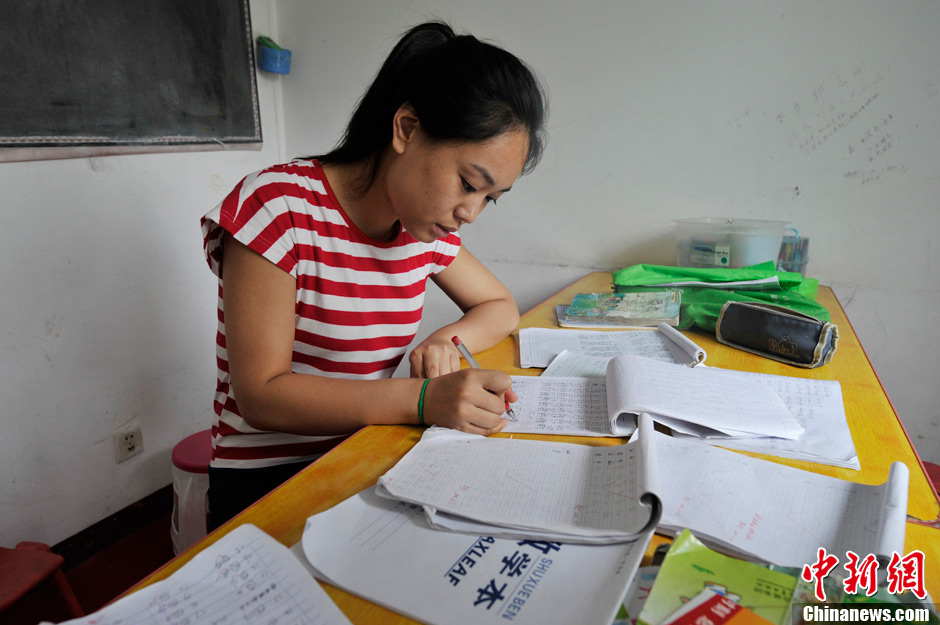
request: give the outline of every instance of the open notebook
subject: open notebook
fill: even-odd
[[[398,464],[380,478],[375,491],[381,496],[421,505],[431,527],[463,533],[504,537],[523,537],[592,544],[630,540],[656,518],[661,503],[660,529],[671,531],[687,528],[724,550],[783,566],[799,566],[813,561],[820,546],[838,554],[849,550],[886,555],[903,549],[907,505],[908,473],[906,465],[895,463],[885,484],[872,486],[853,483],[738,454],[712,446],[655,432],[650,417],[643,415],[635,438],[622,446],[594,447],[538,441],[485,437],[432,427]]]
[[[503,431],[508,432],[600,436],[626,436],[634,431],[638,413],[651,414],[656,421],[678,432],[701,437],[740,437],[771,436],[784,439],[797,439],[804,430],[778,394],[768,386],[757,381],[730,375],[736,372],[710,367],[692,368],[636,356],[619,356],[608,361],[606,380],[598,378],[513,376],[513,388],[520,398],[513,406],[516,417]]]
[[[743,437],[706,439],[711,444],[859,470],[860,465],[852,436],[847,422],[840,383],[836,381],[727,370],[723,370],[730,380],[739,379],[763,384],[775,391],[805,431],[795,440],[772,437]],[[564,351],[556,356],[541,375],[545,382],[535,382],[540,378],[520,377],[514,379],[514,388],[526,395],[526,404],[538,397],[538,412],[526,411],[518,423],[508,425],[508,431],[592,435],[588,430],[603,430],[606,422],[606,369],[610,359]],[[571,383],[563,380],[557,386],[546,379],[557,376],[566,377],[601,378]],[[516,407],[517,416],[523,409]],[[563,409],[555,408],[563,403]]]
[[[624,354],[632,354],[663,361],[693,366],[703,363],[707,357],[704,350],[671,326],[659,324],[655,330],[605,331],[564,330],[540,328],[522,328],[518,335],[520,362],[522,368],[538,367],[545,368],[558,353],[564,350],[590,355],[609,358]]]

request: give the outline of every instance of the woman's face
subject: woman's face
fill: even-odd
[[[507,191],[521,174],[527,156],[528,136],[525,130],[512,130],[482,142],[435,142],[428,139],[414,117],[397,124],[392,144],[393,154],[386,176],[386,191],[393,211],[405,230],[420,241],[427,242],[442,238],[477,218],[488,203],[496,200]]]

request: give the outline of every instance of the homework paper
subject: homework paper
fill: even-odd
[[[545,368],[557,354],[564,350],[590,355],[610,358],[623,354],[633,354],[668,362],[686,364],[692,366],[704,362],[706,355],[704,351],[680,332],[665,324],[660,324],[656,330],[598,331],[563,330],[540,328],[525,328],[519,331],[520,364],[522,368],[537,367]]]
[[[599,448],[526,440],[485,437],[447,430],[440,434],[432,430],[394,467],[378,480],[377,494],[421,505],[429,525],[461,533],[515,535],[519,527],[530,527],[542,540],[612,542],[627,540],[615,527],[642,533],[641,520],[663,502],[659,530],[674,531],[687,527],[722,549],[775,564],[798,567],[813,561],[820,546],[836,554],[846,552],[886,554],[903,549],[908,481],[907,467],[895,462],[887,482],[873,486],[852,483],[656,432],[648,415],[641,415],[638,434],[626,445]]]
[[[536,537],[541,539],[600,544],[631,541],[656,526],[659,514],[658,504],[645,500],[650,477],[637,458],[642,446],[593,447],[561,443],[476,437],[445,428],[428,428],[419,443],[389,471],[379,478],[376,493],[384,497],[424,506],[433,527],[445,527],[449,517],[488,525],[486,533],[494,536],[514,538]]]
[[[515,419],[508,422],[503,431],[507,433],[533,433],[587,436],[611,436],[608,416],[606,383],[603,378],[590,379],[582,377],[565,378],[561,377],[543,377],[513,376],[513,388],[519,398],[513,405]]]
[[[669,479],[659,481],[659,495],[665,505],[660,530],[676,531],[689,527],[698,535],[729,551],[749,555],[770,563],[796,567],[815,561],[817,548],[824,547],[834,553],[856,552],[889,555],[894,551],[903,552],[909,473],[905,464],[894,463],[884,484],[870,486],[858,484],[739,454],[691,440],[675,438],[654,431],[655,442],[652,446],[660,471],[668,471]]]
[[[805,431],[795,440],[769,437],[752,437],[745,435],[732,438],[707,439],[711,444],[859,470],[860,466],[855,446],[846,420],[840,384],[836,381],[801,378],[719,369],[731,380],[738,378],[751,382],[756,381],[767,386],[777,393],[794,418]],[[543,386],[527,380],[540,379],[520,376],[513,379],[513,388],[526,388],[514,412],[523,413],[524,418],[507,426],[506,432],[531,432],[578,435],[596,435],[607,430],[597,425],[602,423],[594,412],[578,405],[576,399],[561,406],[549,381]],[[539,378],[559,376],[596,377],[605,375],[608,359],[564,351],[555,357]],[[526,408],[532,395],[538,395],[538,408]],[[685,434],[674,428],[675,435],[699,438],[698,434]],[[599,396],[599,386],[583,383]],[[562,397],[573,395],[559,390],[558,395]],[[575,382],[566,382],[569,387]]]
[[[288,549],[253,525],[246,524],[238,527],[197,555],[169,578],[146,587],[90,615],[68,621],[62,625],[194,625],[214,623],[235,623],[250,625],[349,625],[349,621]]]
[[[711,444],[842,467],[858,470],[860,466],[856,450],[846,419],[840,385],[838,381],[812,379],[725,370],[726,375],[731,379],[739,378],[743,380],[757,381],[773,389],[781,398],[788,409],[804,430],[798,439],[762,438],[740,437],[724,440],[708,440]]]
[[[802,434],[803,426],[794,417],[778,394],[770,387],[754,378],[725,375],[733,372],[717,368],[701,367],[692,368],[634,356],[619,356],[609,361],[606,379],[544,376],[513,376],[513,387],[520,399],[512,406],[517,417],[502,430],[508,433],[539,433],[590,436],[626,436],[634,431],[638,414],[646,413],[675,431],[704,438],[717,437],[723,442],[732,437],[772,436],[793,439]]]
[[[532,540],[508,540],[485,536],[470,536],[428,529],[419,508],[377,497],[370,489],[308,519],[302,541],[306,556],[321,579],[416,620],[435,625],[485,625],[489,623],[512,623],[520,625],[545,625],[553,623],[610,623],[635,573],[649,541],[649,532],[633,543],[603,546],[574,545]]]
[[[726,370],[708,367],[690,368],[633,356],[620,356],[609,361],[607,378],[608,412],[613,423],[615,417],[633,422],[640,413],[650,414],[656,421],[682,432],[704,436],[772,436],[794,440],[803,432],[803,428],[772,389],[754,380],[728,376]]]
[[[603,356],[592,356],[567,350],[563,350],[552,359],[547,368],[542,372],[541,377],[596,377],[605,378],[607,365],[610,358]]]

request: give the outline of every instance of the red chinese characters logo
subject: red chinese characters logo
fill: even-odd
[[[825,590],[823,586],[823,581],[837,565],[839,561],[837,557],[828,553],[824,548],[820,547],[817,551],[817,558],[815,563],[804,565],[801,574],[801,580],[808,582],[815,582],[814,593],[817,600],[822,602],[826,600]]]
[[[894,551],[886,568],[887,580],[887,592],[894,594],[900,594],[910,590],[917,598],[922,600],[926,598],[924,575],[925,565],[925,556],[922,551],[916,550],[902,556]],[[874,554],[869,554],[863,558],[852,551],[847,551],[844,568],[848,573],[842,582],[845,593],[854,595],[864,591],[867,597],[877,593],[879,562]],[[818,548],[816,562],[804,566],[801,572],[801,579],[806,582],[814,582],[814,596],[820,602],[827,600],[823,581],[836,567],[839,562],[838,557],[827,552],[825,548]]]
[[[897,552],[893,553],[887,568],[888,593],[899,594],[909,590],[919,599],[924,600],[926,596],[924,577],[925,555],[921,550],[915,550],[902,557]]]
[[[865,592],[866,596],[871,596],[875,594],[878,588],[877,573],[879,564],[875,554],[869,554],[862,560],[854,551],[846,551],[847,560],[843,567],[849,572],[843,583],[845,592],[849,594],[858,594],[860,586]]]

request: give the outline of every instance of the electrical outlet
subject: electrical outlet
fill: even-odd
[[[143,448],[143,441],[142,432],[139,426],[135,426],[131,428],[118,431],[113,434],[115,461],[117,463],[121,463],[142,452]]]

